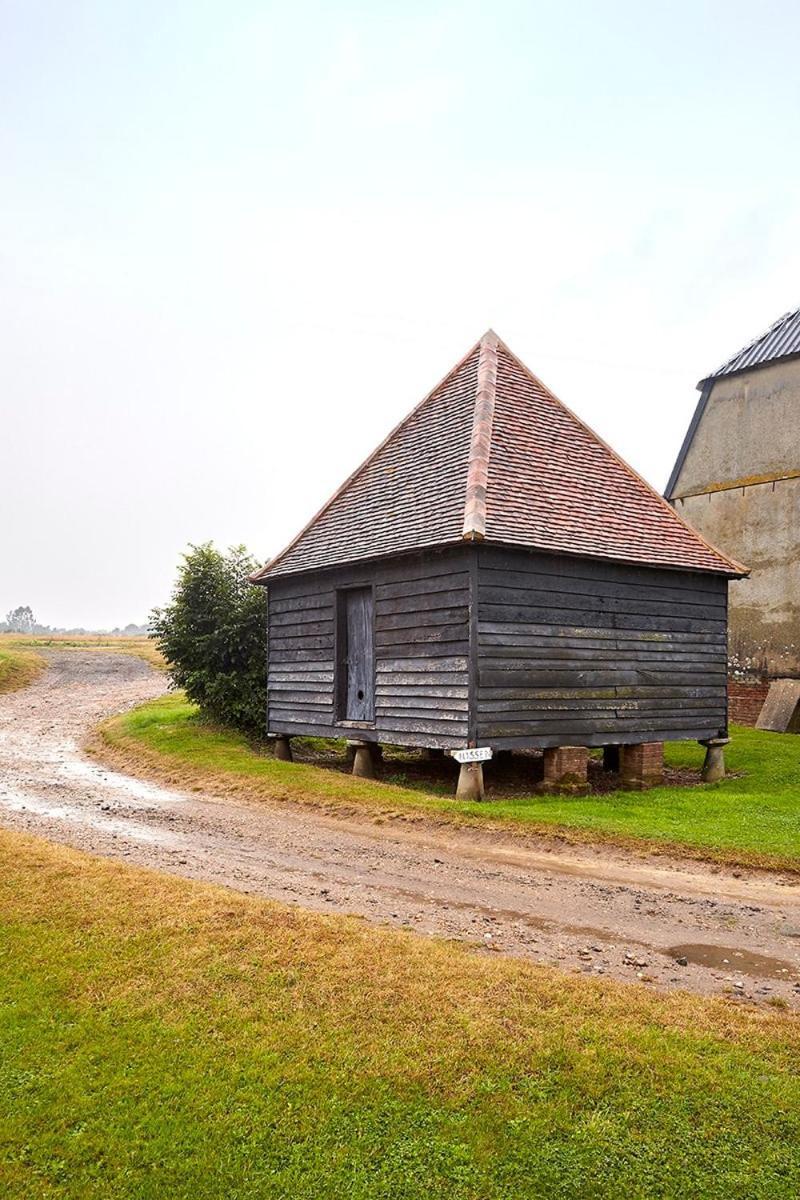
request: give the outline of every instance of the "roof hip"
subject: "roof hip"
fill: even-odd
[[[483,540],[486,534],[486,493],[492,444],[492,435],[496,394],[498,337],[493,331],[489,329],[480,342],[477,375],[477,389],[469,454],[464,515],[463,536],[465,540]]]

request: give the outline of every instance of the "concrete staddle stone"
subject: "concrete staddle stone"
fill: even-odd
[[[708,783],[717,782],[725,778],[724,747],[730,743],[730,738],[721,738],[705,739],[699,743],[707,748],[701,775],[702,781]]]
[[[551,747],[544,750],[544,779],[538,786],[539,791],[546,793],[581,795],[588,793],[588,751],[586,747],[572,746]]]
[[[293,757],[289,737],[280,735],[276,737],[274,747],[274,756],[277,760],[290,762],[293,761]]]
[[[800,733],[800,679],[779,679],[771,683],[767,696],[756,723],[757,729],[781,732]]]
[[[456,794],[456,798],[460,800],[477,801],[483,800],[485,795],[483,771],[483,766],[481,762],[461,763]]]
[[[354,753],[352,770],[352,774],[358,777],[370,779],[375,778],[374,760],[370,745],[367,743],[358,743],[354,745]]]

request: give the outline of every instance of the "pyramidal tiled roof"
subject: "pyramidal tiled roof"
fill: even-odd
[[[770,328],[750,342],[717,370],[700,382],[699,387],[707,380],[766,365],[773,361],[800,353],[800,308],[786,313],[775,322]]]
[[[252,577],[253,581],[393,554],[477,540],[545,551],[739,576],[747,570],[715,549],[681,519],[671,506],[568,409],[489,331],[439,384],[386,439],[282,552]]]

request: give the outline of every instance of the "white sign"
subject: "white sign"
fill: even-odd
[[[484,748],[472,748],[452,751],[452,757],[460,763],[464,763],[485,761],[492,758],[492,749],[488,747]]]

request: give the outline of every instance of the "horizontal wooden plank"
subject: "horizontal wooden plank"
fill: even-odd
[[[436,611],[450,607],[468,607],[470,599],[469,589],[464,588],[456,588],[430,593],[426,592],[405,597],[376,597],[376,615],[407,613],[422,613],[430,611]]]
[[[445,656],[432,659],[427,656],[416,656],[385,658],[379,658],[376,663],[377,674],[410,671],[419,673],[466,672],[468,668],[468,661],[465,655],[455,655],[449,657]]]
[[[419,671],[408,671],[399,669],[395,671],[377,671],[377,686],[390,688],[397,687],[421,687],[427,690],[435,687],[466,686],[467,679],[466,670],[458,672],[438,671],[423,672]]]
[[[290,682],[294,680],[301,680],[307,683],[319,684],[324,683],[332,683],[334,679],[334,672],[330,669],[319,669],[318,664],[310,663],[301,663],[287,669],[284,665],[278,666],[271,664],[269,669],[268,678],[277,682]]]
[[[334,594],[331,589],[315,590],[304,596],[269,597],[268,610],[271,615],[327,609],[332,612],[334,607]]]
[[[391,598],[408,597],[458,589],[469,590],[469,573],[460,565],[447,572],[440,570],[434,574],[410,576],[393,582],[385,582],[381,579],[376,580],[376,604]]]
[[[668,581],[644,582],[636,577],[609,579],[566,574],[556,570],[505,570],[481,565],[478,576],[479,595],[483,595],[485,589],[508,589],[524,591],[531,589],[550,592],[592,596],[627,596],[633,599],[649,599],[680,604],[698,602],[721,606],[726,604],[727,590],[725,586],[707,586],[672,578]]]
[[[648,645],[642,650],[591,649],[527,648],[522,659],[529,669],[579,669],[588,665],[617,666],[675,664],[703,669],[707,665],[713,665],[726,662],[728,657],[720,646],[690,652],[678,651],[670,647],[653,648]],[[498,658],[498,662],[518,661],[518,655],[509,655]],[[481,661],[489,661],[489,656],[483,654]]]
[[[449,716],[444,714],[433,717],[432,715],[414,718],[384,713],[381,717],[381,724],[383,728],[391,728],[398,731],[413,732],[448,730],[453,734],[457,731],[466,737],[467,729],[467,721],[460,715]]]
[[[376,710],[384,713],[395,710],[413,709],[430,711],[439,713],[443,716],[455,713],[466,713],[468,706],[468,697],[454,697],[446,698],[422,696],[393,696],[377,695],[376,700]]]
[[[271,582],[268,586],[268,602],[272,604],[289,600],[295,601],[326,592],[331,594],[333,590],[332,578],[326,574],[311,572],[307,574],[300,574]]]
[[[525,720],[515,721],[501,720],[493,721],[479,718],[478,731],[481,740],[495,737],[544,734],[556,735],[563,740],[560,744],[583,744],[581,740],[585,735],[615,734],[621,737],[626,736],[633,740],[663,740],[670,731],[696,727],[690,715],[677,713],[673,719],[662,715],[652,717],[633,713],[627,718],[608,719],[599,716],[582,719],[567,717],[562,720]],[[711,730],[719,727],[713,715],[700,718],[697,728]],[[637,739],[633,734],[643,735]]]
[[[302,706],[281,707],[270,704],[268,708],[268,725],[277,728],[288,722],[308,722],[333,719],[333,711],[331,707],[323,708],[313,708],[309,706]]]
[[[557,643],[592,646],[610,642],[622,646],[625,642],[636,646],[646,641],[656,645],[686,643],[702,645],[707,644],[724,644],[727,632],[721,627],[710,633],[706,632],[701,634],[677,630],[631,630],[597,626],[574,625],[546,622],[537,624],[530,623],[526,627],[524,636],[539,639],[542,646]]]
[[[495,714],[503,714],[509,719],[560,719],[566,714],[574,714],[603,712],[613,715],[623,715],[633,713],[670,713],[686,716],[712,713],[724,720],[726,708],[724,697],[704,701],[700,699],[682,700],[671,698],[660,700],[650,698],[642,699],[602,699],[586,698],[566,700],[535,700],[523,701],[513,700],[482,702],[478,708],[479,718],[487,720]]]
[[[275,665],[281,665],[300,663],[331,663],[331,650],[313,649],[278,649],[271,646],[270,653],[270,662]]]
[[[309,627],[319,626],[332,629],[334,623],[333,608],[321,608],[308,610],[298,610],[281,613],[271,613],[269,619],[269,626],[271,631],[283,631],[301,627],[304,631]],[[318,632],[325,631],[321,628]]]
[[[563,699],[576,699],[593,697],[599,699],[621,699],[656,697],[670,697],[675,700],[718,697],[726,694],[725,680],[715,686],[691,686],[653,687],[649,686],[617,687],[588,691],[584,688],[565,688],[551,689],[520,687],[480,687],[478,694],[478,702],[481,706],[487,701],[507,699],[528,700],[547,699],[556,696]]]
[[[385,698],[408,696],[427,696],[445,700],[453,698],[468,698],[469,689],[466,683],[462,686],[433,685],[426,686],[398,681],[391,686],[377,686],[376,693],[378,699]]]
[[[482,744],[490,744],[495,749],[542,749],[552,746],[575,744],[591,747],[601,747],[607,744],[620,744],[640,742],[694,740],[717,735],[720,727],[702,723],[694,726],[687,725],[678,729],[654,730],[617,729],[590,733],[575,734],[570,737],[562,732],[552,731],[536,734],[529,732],[511,735],[493,735],[489,738],[479,726],[478,734]]]
[[[269,703],[284,707],[291,702],[305,706],[315,704],[329,705],[333,703],[333,690],[321,691],[312,691],[286,685],[282,687],[271,684],[268,688]]]
[[[425,626],[417,626],[411,629],[390,630],[376,630],[376,644],[379,648],[386,647],[404,647],[417,646],[432,642],[448,642],[465,641],[468,633],[468,627],[466,622],[458,622],[435,627]]]
[[[269,650],[271,658],[277,652],[288,650],[301,650],[324,649],[331,651],[333,646],[333,639],[332,634],[325,636],[280,636],[270,635]]]
[[[532,590],[524,592],[514,589],[480,589],[478,613],[481,622],[537,622],[540,610],[550,611],[554,606],[570,614],[570,619],[578,622],[580,613],[590,617],[597,612],[652,616],[664,615],[672,618],[717,620],[724,624],[726,619],[726,605],[710,605],[698,602],[680,604],[635,598],[578,595]]]
[[[664,672],[660,675],[650,670],[628,671],[599,670],[576,672],[527,672],[523,671],[505,672],[481,669],[479,677],[479,688],[490,688],[525,687],[533,690],[569,688],[582,689],[641,687],[645,686],[658,688],[677,687],[712,686],[725,680],[726,672],[724,666],[717,671],[691,672]]]
[[[564,578],[605,581],[614,584],[630,583],[634,585],[716,593],[724,593],[727,587],[727,578],[709,573],[695,572],[574,556],[539,553],[495,547],[481,547],[479,554],[479,573],[489,570],[501,571],[505,576],[516,571],[526,575],[530,573],[557,575]]]
[[[376,615],[375,625],[377,633],[393,630],[410,630],[431,628],[442,625],[452,625],[463,631],[467,629],[468,617],[468,610],[462,606],[437,610],[430,610],[422,612]]]
[[[333,634],[333,620],[308,620],[308,622],[298,624],[294,623],[282,625],[270,625],[270,642],[277,641],[281,638],[290,637],[326,637],[332,640]]]
[[[676,702],[684,700],[712,700],[725,696],[727,690],[723,682],[714,686],[692,686],[686,687],[674,686],[654,687],[646,686],[597,688],[593,689],[564,687],[556,688],[519,688],[481,687],[478,692],[478,703],[482,706],[493,701],[509,700],[517,702],[558,700],[571,701],[585,699],[605,700],[610,702],[643,699],[671,699]]]
[[[448,726],[443,729],[427,730],[422,732],[401,730],[388,726],[359,730],[358,736],[367,740],[384,744],[417,747],[463,748],[467,740],[463,731],[457,727]],[[283,720],[280,728],[274,727],[269,730],[273,733],[281,733],[291,736],[314,736],[340,739],[352,736],[354,731],[328,721],[319,721],[297,722]]]
[[[635,630],[643,632],[670,633],[718,633],[726,627],[723,619],[706,619],[668,615],[643,615],[618,612],[607,612],[596,609],[586,613],[574,623],[577,628],[595,631],[604,630]],[[482,641],[493,633],[503,634],[506,638],[516,635],[532,636],[540,625],[555,626],[571,619],[571,613],[563,607],[547,608],[539,607],[527,622],[490,622],[479,619],[479,633]]]

